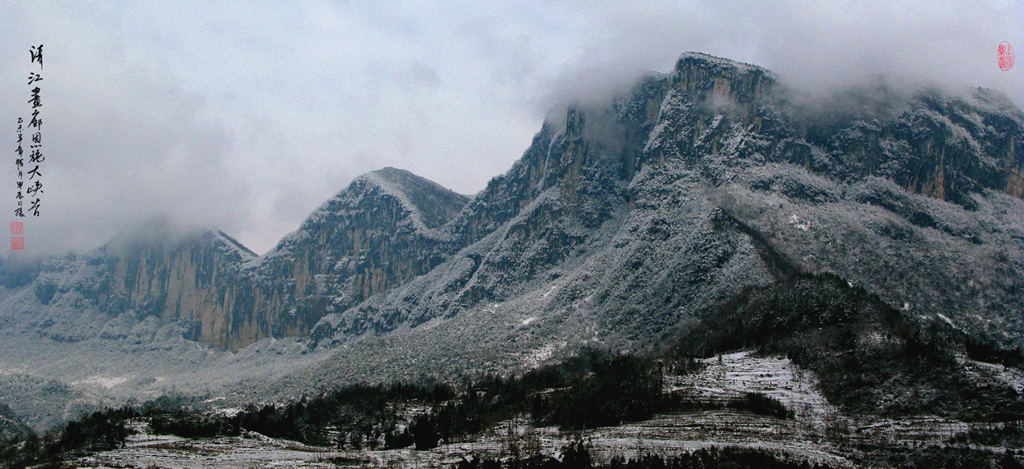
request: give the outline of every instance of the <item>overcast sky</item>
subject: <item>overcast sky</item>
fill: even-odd
[[[1024,54],[1024,1],[985,2],[921,1],[721,2],[400,2],[282,1],[68,1],[4,0],[0,8],[0,152],[0,210],[13,222],[16,117],[29,115],[29,46],[45,43],[41,88],[44,147],[42,217],[24,219],[27,252],[55,252],[95,248],[130,222],[163,214],[181,223],[216,226],[261,254],[359,174],[385,166],[404,168],[466,195],[480,191],[489,179],[506,171],[521,154],[551,108],[620,88],[645,70],[668,71],[681,52],[699,51],[767,67],[796,85],[823,93],[879,73],[952,86],[987,86],[1007,92],[1019,106],[1024,102],[1023,63],[1004,73],[997,68],[996,46],[1006,40]]]

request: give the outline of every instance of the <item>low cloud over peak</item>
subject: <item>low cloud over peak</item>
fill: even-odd
[[[46,67],[42,84],[45,149],[43,217],[26,219],[26,249],[47,253],[95,248],[132,222],[160,215],[185,225],[211,225],[226,231],[257,252],[264,252],[322,202],[360,174],[386,166],[406,168],[461,193],[474,193],[518,158],[549,111],[573,102],[599,100],[628,88],[642,73],[670,71],[682,52],[697,51],[765,67],[795,88],[822,95],[883,76],[895,83],[925,84],[948,89],[983,86],[1006,93],[1019,107],[1024,101],[1021,65],[1004,72],[997,66],[996,49],[1004,40],[1024,51],[1024,2],[967,3],[948,1],[876,2],[630,2],[477,2],[461,5],[402,2],[385,6],[324,0],[254,9],[236,2],[177,5],[158,1],[115,8],[82,8],[74,2],[14,0],[0,9],[0,83],[7,91],[0,98],[0,143],[9,152],[0,173],[0,210],[12,219],[14,200],[13,142],[17,117],[27,115],[28,46],[46,43]]]

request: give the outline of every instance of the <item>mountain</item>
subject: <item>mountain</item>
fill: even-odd
[[[226,290],[237,281],[240,263],[255,255],[218,230],[183,234],[162,221],[155,221],[139,229],[123,234],[92,253],[80,255],[70,254],[45,260],[38,266],[33,278],[24,276],[26,268],[20,267],[4,271],[5,285],[8,289],[3,310],[8,321],[16,321],[43,337],[56,342],[74,342],[96,336],[108,339],[127,339],[134,333],[129,327],[148,317],[164,322],[202,321],[223,304]],[[185,330],[186,337],[195,338],[196,332]]]
[[[228,337],[230,346],[246,345],[262,337],[307,334],[312,326],[326,314],[345,310],[420,275],[425,274],[445,259],[445,253],[451,250],[452,239],[439,228],[467,204],[467,198],[403,170],[387,168],[358,177],[347,189],[325,203],[308,217],[297,231],[287,236],[270,252],[255,262],[247,271],[253,285],[241,308],[236,307],[233,313],[236,322],[242,321],[237,333]]]
[[[391,377],[489,371],[529,366],[587,343],[637,349],[665,346],[748,289],[780,284],[798,274],[830,274],[857,286],[921,322],[939,322],[1013,349],[1024,346],[1024,161],[1024,114],[1004,96],[984,88],[955,92],[927,88],[908,90],[880,81],[821,98],[791,88],[763,68],[696,53],[684,54],[670,73],[646,75],[630,91],[600,104],[576,105],[545,123],[519,161],[470,199],[403,170],[388,168],[363,175],[321,206],[269,253],[257,256],[220,231],[180,232],[158,224],[124,235],[92,253],[66,255],[36,263],[7,260],[0,270],[0,329],[10,340],[0,347],[0,363],[69,374],[67,379],[116,384],[102,392],[164,392],[172,385],[199,391],[240,379],[237,394],[256,401],[274,393],[300,393],[346,380],[380,381]],[[108,362],[136,360],[145,351],[145,368]]]
[[[1023,280],[1020,175],[1024,157],[1015,142],[1024,136],[1024,116],[1005,97],[983,89],[959,98],[928,89],[903,94],[881,83],[817,101],[786,88],[767,70],[699,54],[681,56],[673,73],[646,77],[627,95],[615,98],[609,106],[571,107],[563,121],[546,123],[520,161],[506,174],[495,179],[444,228],[466,246],[428,274],[317,325],[315,336],[343,338],[364,332],[367,324],[390,323],[396,314],[412,325],[493,303],[500,303],[544,291],[529,307],[531,317],[585,316],[598,332],[630,342],[653,343],[676,326],[695,321],[745,287],[769,284],[795,272],[834,273],[915,314],[936,318],[1015,346],[1022,345]]]
[[[184,338],[223,348],[241,348],[261,338],[304,334],[324,315],[337,309],[343,310],[412,277],[423,274],[439,263],[449,238],[437,229],[467,203],[467,198],[403,170],[388,168],[363,175],[311,214],[298,230],[285,237],[269,254],[259,257],[223,232],[212,230],[187,232],[170,226],[166,221],[154,220],[123,234],[93,253],[48,259],[34,278],[24,278],[24,270],[10,269],[10,286],[34,291],[34,295],[14,295],[5,310],[23,308],[37,312],[30,324],[42,335],[54,341],[75,341],[98,335],[105,339],[127,339],[138,322],[150,317],[181,327]]]

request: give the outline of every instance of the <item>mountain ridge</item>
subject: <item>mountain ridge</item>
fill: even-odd
[[[181,348],[195,342],[260,363],[278,346],[289,360],[306,353],[326,358],[269,384],[244,382],[268,393],[310,391],[337,381],[374,380],[375,374],[407,377],[416,370],[491,370],[534,363],[589,343],[628,350],[658,347],[679,330],[692,327],[744,289],[776,284],[791,271],[835,275],[922,321],[945,321],[964,331],[1016,349],[1024,346],[1024,206],[1018,175],[1024,167],[1024,114],[1005,98],[981,89],[956,97],[928,89],[896,94],[881,83],[824,100],[819,115],[802,108],[802,97],[766,69],[701,54],[683,54],[671,72],[650,75],[606,103],[573,104],[559,120],[546,121],[520,159],[471,199],[403,170],[388,168],[360,176],[319,208],[265,256],[253,256],[226,235],[209,232],[181,245],[164,240],[119,252],[114,248],[48,260],[37,272],[0,269],[0,329],[54,348],[84,343]]]
[[[1012,186],[990,170],[962,176],[957,165],[973,168],[984,166],[983,155],[974,154],[975,161],[963,157],[946,166],[936,165],[940,172],[938,176],[914,174],[914,165],[900,167],[899,155],[886,155],[895,167],[877,167],[859,162],[859,150],[848,154],[822,150],[824,144],[806,143],[798,136],[786,135],[797,122],[789,122],[797,118],[785,115],[779,108],[787,97],[772,94],[774,76],[756,66],[733,66],[731,62],[698,54],[685,54],[673,73],[650,78],[648,82],[639,84],[631,97],[619,102],[621,122],[641,122],[653,115],[651,102],[659,103],[663,113],[666,106],[672,108],[674,100],[682,104],[673,108],[683,117],[625,129],[620,135],[642,135],[646,125],[650,132],[642,151],[632,154],[624,150],[611,157],[612,174],[631,175],[633,169],[650,160],[662,165],[667,159],[681,160],[684,166],[697,164],[693,182],[726,188],[736,180],[749,177],[751,164],[764,163],[773,170],[784,170],[771,181],[746,181],[757,190],[771,189],[775,185],[796,203],[838,201],[845,197],[844,188],[835,184],[852,185],[854,203],[887,206],[897,215],[910,217],[912,222],[937,218],[921,210],[905,210],[909,206],[922,206],[921,198],[899,196],[887,188],[888,195],[879,197],[866,194],[877,193],[880,187],[858,181],[885,181],[873,178],[872,172],[879,172],[902,183],[906,189],[937,199],[952,198],[957,202],[969,205],[971,200],[963,196],[984,186],[1004,190],[1016,197]],[[586,167],[587,162],[603,151],[609,153],[604,142],[598,141],[581,150],[579,143],[585,140],[587,115],[585,111],[571,108],[561,129],[547,122],[522,158],[504,175],[494,179],[452,224],[468,227],[461,238],[472,241],[482,220],[472,220],[474,206],[482,206],[493,198],[504,204],[497,212],[505,216],[498,220],[511,220],[544,191],[556,186],[561,200],[550,203],[566,213],[573,212],[578,185],[576,179],[581,168],[600,173],[601,167]],[[356,317],[384,309],[399,311],[415,308],[414,304],[398,300],[377,299],[390,306],[369,307],[369,312],[352,311],[345,314]],[[722,199],[712,203],[721,207],[730,206],[730,212],[742,213],[733,194],[719,194],[726,191],[715,189],[716,194],[701,197]],[[478,253],[459,262],[465,275],[476,277],[482,255]],[[663,203],[664,186],[670,181],[661,180],[648,207],[653,208]],[[642,201],[635,180],[630,183],[631,193],[625,197],[634,208]],[[481,295],[479,287],[474,294],[468,288],[462,298],[469,305],[488,295]],[[931,147],[940,145],[933,141],[922,146],[915,153],[932,158]],[[736,239],[740,244],[727,249],[750,252],[749,242]],[[575,148],[577,152],[566,165],[561,150]],[[790,168],[777,166],[796,163],[807,174],[793,174]],[[925,99],[911,102],[910,108],[937,104]],[[1019,164],[1022,157],[1014,152],[1002,161]],[[895,115],[897,129],[914,125],[914,121],[900,121]],[[614,188],[616,177],[605,174],[605,186]],[[829,271],[835,267],[810,265],[811,271]],[[1008,117],[1018,124],[1015,131],[1020,134],[1020,113]],[[956,235],[962,234],[947,224],[944,232]],[[357,333],[360,329],[342,325],[347,334]],[[403,294],[422,302],[422,289],[417,295]],[[656,88],[659,81],[670,85],[669,90]],[[738,157],[725,159],[717,156],[727,152]],[[668,146],[661,139],[662,135],[670,136]],[[599,216],[590,220],[589,228],[593,228]],[[945,161],[943,155],[950,150],[940,150],[939,159]],[[440,290],[458,288],[455,282]],[[696,270],[682,277],[700,276]],[[766,141],[763,136],[773,134],[776,138]],[[781,227],[775,226],[767,232],[779,232]],[[945,172],[953,173],[955,177],[943,178]],[[763,273],[758,275],[763,283],[768,278]],[[955,146],[959,143],[946,139],[945,143]],[[474,283],[467,279],[461,281],[464,286]],[[943,223],[931,223],[942,231]],[[441,305],[460,302],[441,300]],[[910,116],[913,120],[921,117],[919,112]],[[861,122],[855,121],[846,125],[861,126]],[[561,138],[561,149],[553,144]],[[970,176],[981,177],[982,181],[974,181]],[[539,167],[549,168],[546,172],[537,171]],[[788,225],[804,226],[797,221]],[[508,205],[510,201],[516,201],[518,206]],[[859,277],[857,281],[866,281],[868,277]]]
[[[698,190],[705,198],[762,165],[792,164],[822,178],[825,186],[882,177],[910,191],[972,208],[971,194],[985,187],[1021,197],[1017,174],[1024,165],[1014,141],[1023,136],[1024,118],[1005,98],[983,90],[974,92],[970,102],[926,90],[900,99],[879,83],[848,101],[867,103],[847,114],[811,120],[787,103],[796,98],[769,70],[692,51],[681,55],[671,73],[648,75],[628,93],[612,99],[608,106],[570,106],[562,122],[546,122],[520,160],[470,200],[407,171],[389,167],[366,173],[310,214],[297,231],[285,236],[269,253],[258,257],[228,235],[218,232],[227,245],[238,249],[242,264],[226,269],[237,271],[227,300],[222,291],[216,307],[206,300],[194,309],[217,309],[216,317],[192,315],[191,338],[222,347],[238,348],[260,338],[307,334],[327,314],[359,315],[344,311],[430,270],[507,225],[519,240],[503,235],[504,247],[521,250],[538,248],[537,242],[557,243],[535,253],[553,264],[612,217],[645,206],[641,173],[647,169],[656,179],[667,160],[697,170],[692,175],[716,191]],[[364,211],[388,225],[404,231],[417,246],[408,251],[430,259],[385,272],[381,267],[400,263],[397,257],[378,258],[393,245],[369,247],[382,265],[351,266],[340,276],[328,273],[340,262],[364,250],[365,230],[341,234],[330,223],[375,224],[370,218],[354,219],[348,210]],[[857,199],[909,217],[918,226],[943,228],[916,204],[878,190],[857,194]],[[826,197],[836,201],[841,195],[823,195],[829,190],[797,182],[790,177],[777,189],[796,200]],[[470,306],[489,296],[494,280],[462,292],[461,298],[443,302],[444,315],[456,314],[453,303]],[[466,253],[463,273],[473,277],[486,253]],[[534,276],[536,268],[521,260],[504,266]],[[753,190],[776,190],[777,182],[748,181]],[[329,237],[338,237],[339,246],[323,248]],[[536,235],[539,230],[554,228],[558,236]],[[348,289],[346,299],[326,292]],[[130,308],[153,303],[134,298]],[[393,312],[410,308],[391,302]],[[654,200],[645,207],[652,208],[664,201]],[[882,111],[897,108],[900,116]],[[460,289],[450,283],[441,289]],[[180,312],[161,317],[183,317]]]

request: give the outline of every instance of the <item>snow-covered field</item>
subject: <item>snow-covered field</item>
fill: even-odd
[[[723,403],[746,392],[758,392],[778,400],[795,412],[797,421],[811,423],[816,427],[822,427],[826,416],[834,415],[837,411],[817,390],[817,380],[811,372],[799,368],[786,357],[756,357],[750,352],[739,352],[705,360],[707,367],[694,375],[667,378],[668,392],[685,392],[692,396]]]
[[[138,424],[125,449],[103,452],[76,462],[85,467],[124,466],[197,467],[332,467],[335,462],[362,467],[424,467],[441,466],[457,462],[465,455],[507,456],[516,448],[524,454],[538,451],[554,456],[576,436],[589,442],[597,458],[608,458],[617,454],[631,456],[641,452],[673,453],[711,446],[740,446],[778,449],[801,459],[826,460],[841,466],[845,460],[814,436],[821,432],[786,421],[729,410],[658,415],[647,421],[620,426],[596,429],[577,434],[562,432],[555,428],[532,428],[525,417],[500,425],[469,441],[456,442],[428,451],[399,450],[381,451],[338,451],[331,448],[317,448],[251,433],[238,437],[207,439],[184,439],[179,437],[150,435],[145,424]],[[721,362],[714,361],[701,373],[687,380],[677,377],[668,377],[667,389],[688,388],[710,396],[725,396],[748,390],[757,390],[785,398],[788,405],[802,405],[813,410],[799,414],[798,419],[820,414],[819,409],[828,407],[823,398],[815,392],[808,373],[801,373],[787,360],[776,358],[757,358],[745,353],[725,356]]]
[[[835,467],[852,467],[850,442],[897,448],[948,444],[950,438],[969,429],[966,423],[935,417],[888,419],[846,416],[818,392],[814,374],[799,368],[786,358],[742,352],[704,360],[706,367],[690,376],[666,376],[665,390],[723,403],[746,392],[759,392],[782,401],[796,416],[792,419],[780,419],[727,408],[660,414],[644,421],[577,432],[563,432],[554,427],[534,428],[525,414],[463,441],[446,444],[429,451],[402,450],[343,450],[307,446],[297,442],[270,438],[251,432],[238,437],[195,439],[150,435],[146,424],[139,423],[124,449],[100,453],[75,462],[83,467],[180,467],[184,468],[319,467],[446,467],[471,456],[503,457],[541,453],[557,457],[563,447],[578,438],[587,443],[596,461],[606,461],[617,454],[628,458],[651,453],[667,456],[709,447],[738,447],[770,450],[796,460],[827,463]],[[842,437],[833,438],[839,430]]]
[[[267,467],[336,467],[326,460],[325,449],[312,448],[293,442],[268,438],[258,434],[251,433],[243,436],[209,439],[184,439],[179,437],[162,435],[138,434],[129,438],[125,449],[110,451],[77,460],[76,464],[83,467],[151,467],[196,468],[244,468]]]

